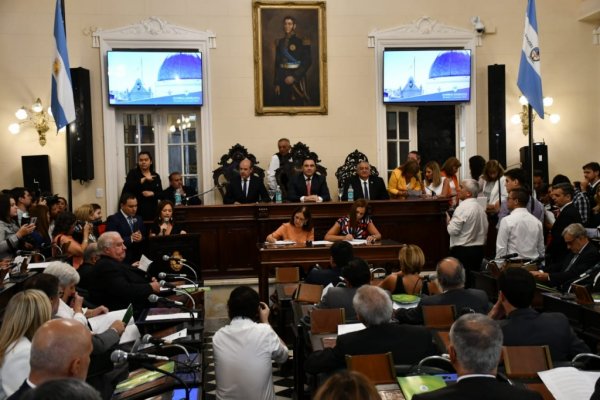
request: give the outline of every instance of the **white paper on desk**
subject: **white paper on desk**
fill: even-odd
[[[594,391],[596,381],[600,376],[600,372],[581,371],[573,367],[560,367],[545,371],[537,372],[541,379],[556,400],[574,400],[589,399]]]
[[[352,332],[359,331],[367,328],[366,327],[363,323],[353,323],[351,324],[342,324],[338,325],[338,336],[341,335]]]
[[[47,268],[50,263],[51,262],[41,262],[37,263],[29,263],[28,266],[28,270],[44,270]]]
[[[294,244],[297,242],[290,240],[276,240],[275,245],[287,245]],[[270,242],[264,242],[268,244]]]
[[[146,321],[164,321],[182,319],[191,319],[191,317],[190,313],[186,312],[179,312],[181,313],[166,314],[154,315],[150,315],[146,317]],[[194,318],[198,318],[198,313],[192,313],[194,314]]]
[[[141,259],[140,257],[138,268],[143,271],[146,272],[147,272],[150,265],[153,261],[148,258],[144,255],[142,253]]]
[[[165,340],[174,341],[174,340],[187,337],[187,328],[185,328],[168,336],[161,337],[161,339]],[[154,345],[150,343],[146,344],[143,344],[138,347],[137,350],[141,350],[146,348],[153,347]]]
[[[312,244],[313,246],[318,245],[329,245],[333,243],[334,242],[323,240],[319,241],[313,241]]]
[[[367,243],[367,240],[365,239],[354,239],[350,240],[345,240],[348,242],[352,245],[363,245]]]

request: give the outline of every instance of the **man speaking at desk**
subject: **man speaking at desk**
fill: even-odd
[[[244,204],[269,201],[269,196],[263,182],[253,175],[253,170],[252,161],[245,157],[239,164],[239,175],[234,176],[229,183],[228,183],[224,200],[224,204]]]

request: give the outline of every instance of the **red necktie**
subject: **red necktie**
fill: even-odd
[[[309,197],[311,194],[311,178],[307,178],[306,180],[306,184],[307,194]]]

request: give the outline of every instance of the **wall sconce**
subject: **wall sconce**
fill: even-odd
[[[35,102],[28,111],[23,105],[15,114],[15,115],[19,122],[11,124],[8,128],[11,134],[15,135],[19,133],[22,125],[31,124],[36,130],[38,132],[40,145],[43,146],[46,144],[46,133],[50,128],[50,123],[55,121],[53,120],[50,106],[46,112],[43,108],[40,98],[37,98]]]
[[[520,113],[512,115],[510,120],[514,124],[522,124],[522,131],[525,136],[529,135],[529,129],[530,131],[528,116],[528,99],[524,96],[520,96],[519,101],[522,107],[522,109]],[[560,114],[553,114],[545,113],[545,116],[548,116],[551,123],[556,125],[560,120]],[[552,106],[553,102],[553,97],[545,97],[543,100],[544,108]],[[536,115],[535,111],[532,110],[532,121],[535,119]]]

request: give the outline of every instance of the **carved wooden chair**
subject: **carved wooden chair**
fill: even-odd
[[[236,175],[239,175],[239,164],[243,159],[247,158],[253,163],[253,176],[260,180],[264,180],[265,172],[263,168],[257,166],[258,162],[253,154],[249,153],[245,147],[238,143],[230,148],[228,152],[222,155],[218,164],[221,166],[213,171],[213,180],[215,187],[217,187],[222,197],[225,197],[227,183]]]
[[[345,188],[347,183],[356,173],[356,168],[359,163],[364,161],[369,162],[368,157],[357,149],[352,152],[353,153],[348,154],[343,165],[338,168],[335,174],[338,182],[338,188]],[[371,164],[371,175],[376,177],[379,176],[378,170]]]

